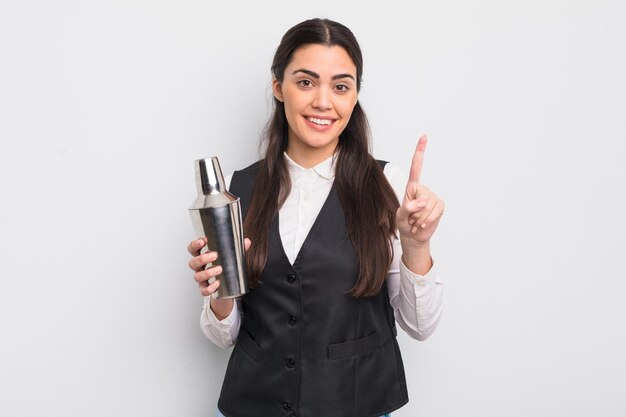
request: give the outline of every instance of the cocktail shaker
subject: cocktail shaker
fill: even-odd
[[[248,284],[246,268],[241,208],[239,198],[227,191],[219,162],[217,156],[205,159],[199,159],[195,161],[195,174],[198,197],[189,209],[196,237],[206,237],[208,242],[201,252],[212,251],[218,251],[218,259],[206,267],[222,265],[222,273],[215,277],[221,281],[218,289],[213,297],[220,299],[237,297],[247,292]]]

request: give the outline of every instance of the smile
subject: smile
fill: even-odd
[[[311,117],[307,117],[307,121],[308,120],[313,123],[319,125],[330,125],[333,121],[329,119],[322,119]]]

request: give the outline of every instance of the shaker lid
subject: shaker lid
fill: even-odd
[[[226,205],[239,199],[226,190],[225,182],[219,161],[217,157],[213,156],[212,158],[200,159],[194,161],[195,171],[196,185],[198,196],[196,200],[190,209],[197,209],[211,207],[217,207]]]

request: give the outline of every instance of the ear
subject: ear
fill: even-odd
[[[284,99],[282,91],[282,86],[279,80],[278,79],[274,77],[272,80],[272,90],[274,97],[279,101],[283,103]]]

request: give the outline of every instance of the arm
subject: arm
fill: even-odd
[[[201,311],[200,324],[201,328],[206,337],[218,346],[224,348],[232,347],[236,342],[239,331],[241,320],[241,315],[239,307],[239,302],[236,303],[236,307],[231,309],[230,314],[221,320],[216,315],[210,305],[212,297],[206,297]]]
[[[200,320],[201,329],[207,337],[217,345],[224,348],[232,346],[235,342],[239,331],[240,323],[240,312],[233,299],[217,299],[212,296],[220,286],[220,280],[209,281],[221,272],[221,266],[206,267],[208,263],[216,261],[218,254],[211,251],[201,254],[201,250],[206,244],[206,238],[193,240],[189,245],[188,250],[192,257],[188,265],[194,272],[194,278],[198,284],[200,292],[205,297]],[[250,241],[245,239],[245,249],[249,249]]]
[[[400,237],[402,249],[402,261],[412,271],[419,274],[424,274],[429,271],[432,266],[432,261],[430,251],[430,240],[437,228],[444,211],[444,202],[427,187],[422,184],[420,179],[427,139],[424,134],[419,140],[412,160],[409,177],[404,194],[396,214],[396,223]]]
[[[390,302],[394,312],[395,319],[401,328],[411,337],[417,340],[424,341],[434,332],[438,324],[442,311],[443,285],[434,266],[424,275],[415,274],[408,269],[401,260],[402,255],[401,246],[398,240],[394,238],[394,257],[386,279]]]
[[[419,178],[425,145],[425,138],[420,138],[412,164],[408,184],[404,187],[404,176],[398,168],[390,164],[385,166],[385,174],[402,204],[398,210],[397,217],[400,239],[394,239],[393,243],[394,257],[387,276],[387,283],[390,300],[397,322],[410,336],[418,340],[424,340],[432,334],[437,326],[442,310],[443,285],[433,264],[430,251],[430,239],[436,228],[443,211],[443,202],[427,188],[419,184]]]

